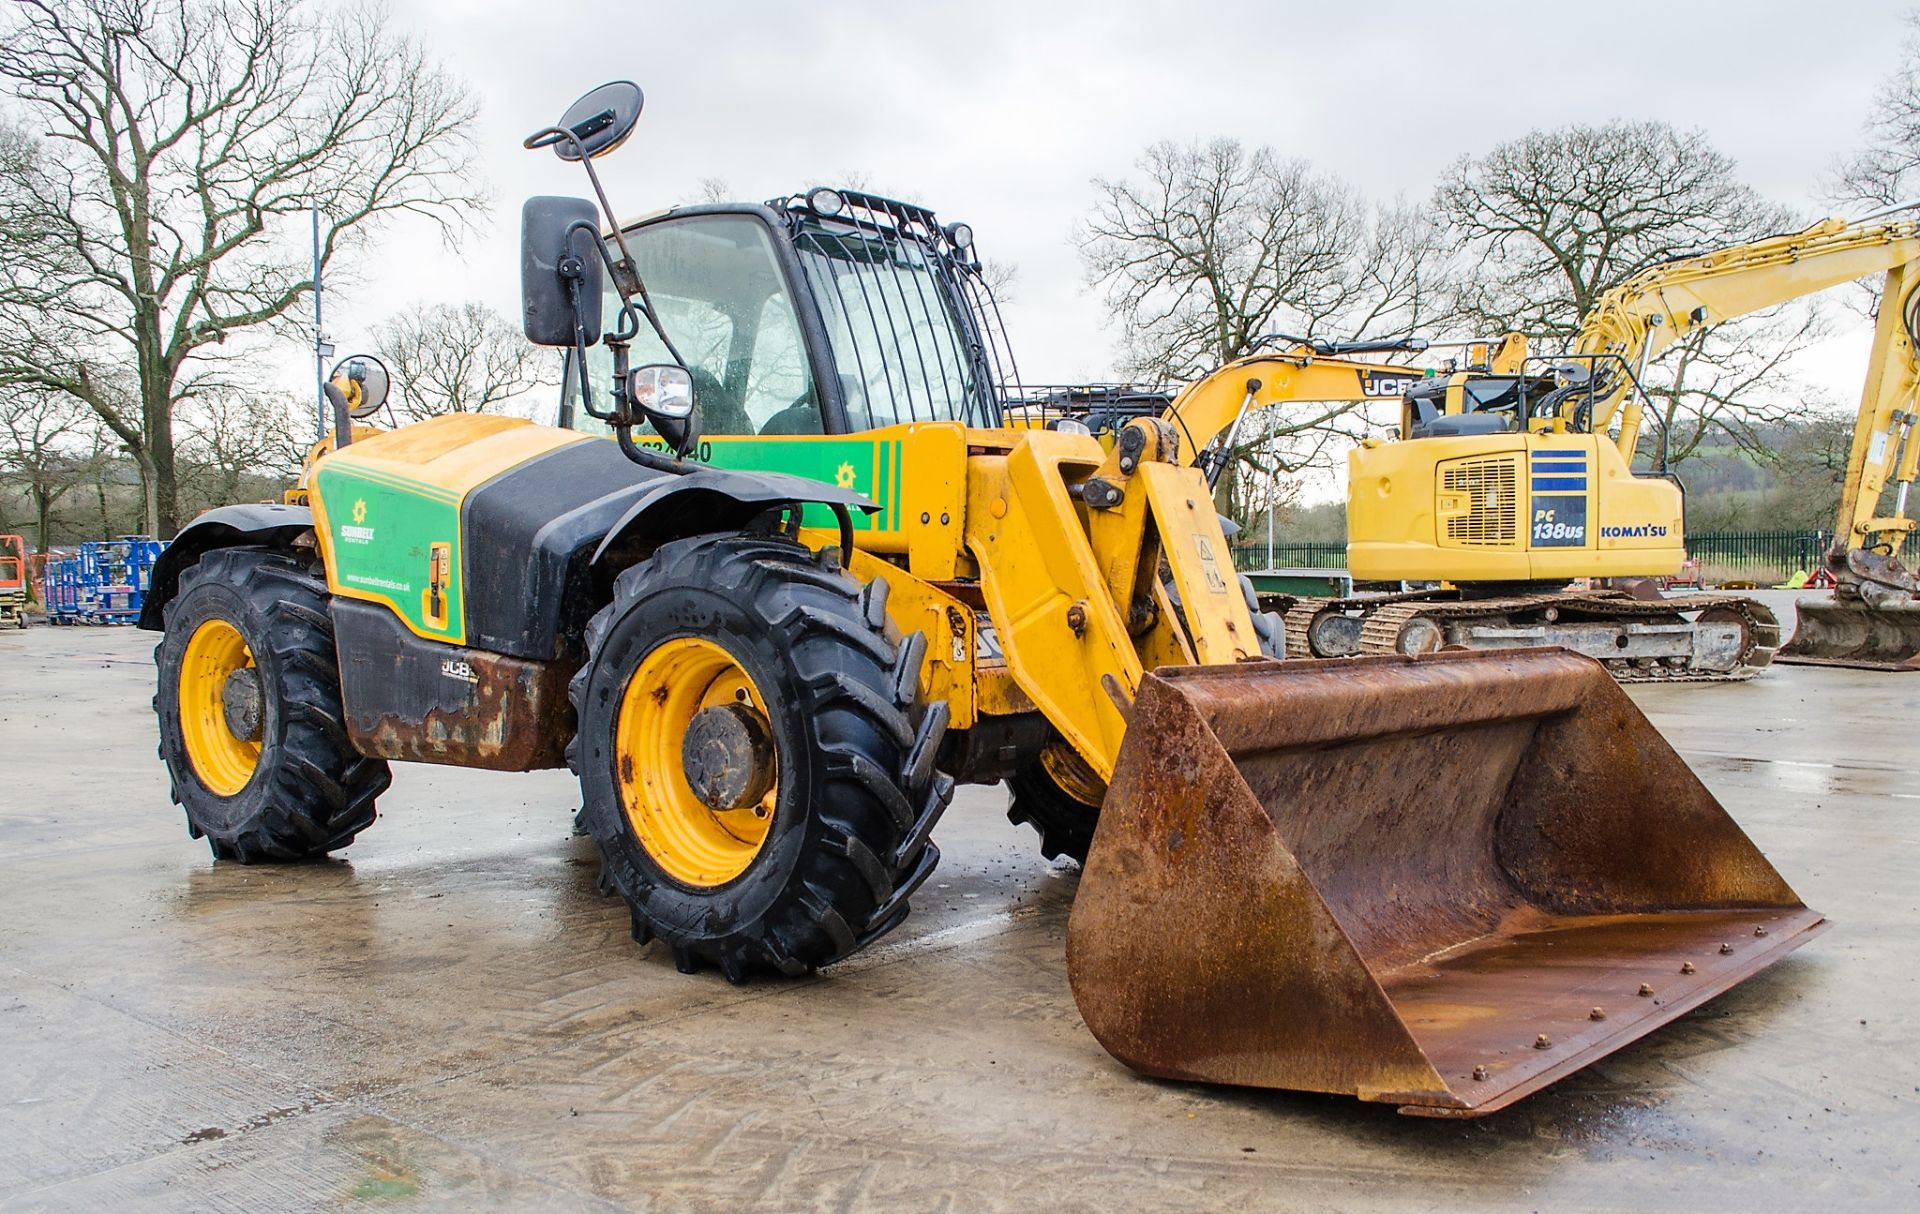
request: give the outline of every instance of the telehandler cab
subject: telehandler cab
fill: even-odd
[[[628,902],[636,940],[663,939],[682,969],[800,974],[843,958],[897,926],[940,855],[930,837],[958,781],[1011,781],[1013,817],[1086,859],[1066,943],[1075,1000],[1098,1039],[1126,1064],[1154,1075],[1351,1093],[1434,1116],[1487,1113],[1613,1050],[1779,959],[1822,926],[1596,663],[1556,649],[1300,663],[1273,661],[1231,565],[1205,480],[1164,420],[1136,418],[1108,449],[1080,428],[1010,428],[1000,411],[1013,366],[965,226],[886,198],[821,188],[759,206],[688,206],[615,227],[591,164],[634,128],[642,94],[625,82],[596,89],[528,143],[584,165],[601,203],[536,197],[523,210],[523,293],[528,337],[571,352],[559,425],[456,414],[377,433],[351,424],[378,404],[377,377],[346,370],[331,387],[336,435],[304,476],[307,504],[215,509],[184,530],[158,565],[142,626],[158,630],[160,749],[192,833],[237,862],[298,859],[345,846],[370,823],[392,759],[514,770],[570,765],[582,782],[582,821],[604,855],[603,887]]]

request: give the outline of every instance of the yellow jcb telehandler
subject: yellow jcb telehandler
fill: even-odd
[[[305,473],[306,504],[215,509],[181,532],[157,568],[142,625],[158,631],[160,745],[191,832],[240,863],[300,857],[343,847],[370,823],[392,759],[510,770],[572,766],[609,890],[630,905],[635,939],[662,939],[683,969],[800,974],[835,961],[897,926],[940,855],[930,837],[958,781],[1012,780],[1015,816],[1092,836],[1067,939],[1070,982],[1089,1027],[1126,1064],[1155,1075],[1344,1092],[1433,1115],[1488,1112],[1613,1050],[1777,960],[1821,925],[1596,663],[1558,650],[1290,664],[1265,651],[1201,473],[1183,462],[1173,426],[1139,418],[1107,449],[1082,428],[1010,428],[1000,413],[1011,362],[965,226],[896,200],[823,188],[762,204],[679,207],[604,233],[594,202],[536,197],[523,210],[523,298],[528,337],[571,352],[558,425],[467,414],[356,434],[350,416],[378,406],[377,377],[346,367],[331,387],[336,439]],[[623,82],[594,90],[529,142],[584,166],[625,139],[639,117],[640,90]]]

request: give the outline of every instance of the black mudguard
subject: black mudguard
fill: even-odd
[[[155,562],[138,623],[139,628],[154,631],[162,630],[164,606],[177,593],[181,572],[194,564],[209,550],[244,545],[287,546],[314,527],[309,507],[271,504],[243,504],[214,508],[197,517],[177,534]]]
[[[790,474],[707,468],[681,476],[664,479],[633,503],[602,540],[592,559],[597,562],[614,543],[630,533],[667,539],[740,528],[772,506],[788,503],[829,505],[841,519],[843,535],[850,532],[849,511],[878,512],[879,506],[858,493]]]

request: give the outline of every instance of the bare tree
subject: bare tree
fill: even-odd
[[[1122,355],[1126,373],[1162,382],[1191,379],[1250,352],[1277,330],[1313,337],[1402,336],[1425,323],[1435,289],[1431,271],[1439,236],[1419,212],[1400,204],[1370,208],[1351,187],[1263,147],[1250,151],[1230,138],[1203,144],[1157,143],[1147,149],[1132,180],[1095,179],[1096,205],[1078,235],[1087,280],[1101,289],[1122,325]],[[1223,509],[1242,519],[1267,508],[1293,472],[1328,461],[1365,430],[1364,408],[1356,402],[1304,403],[1286,410],[1270,410],[1244,431],[1218,495]]]
[[[502,412],[516,399],[536,386],[555,382],[556,368],[550,365],[550,357],[526,341],[519,328],[493,309],[474,301],[460,305],[420,305],[389,317],[374,328],[375,350],[392,371],[397,410],[412,421],[457,412]]]
[[[63,393],[28,388],[0,394],[0,435],[4,435],[7,445],[0,452],[0,465],[23,490],[34,512],[37,546],[40,551],[48,549],[50,516],[60,500],[86,480],[89,470],[85,461],[89,414]]]
[[[1449,227],[1457,270],[1450,276],[1452,321],[1482,336],[1515,329],[1545,340],[1537,347],[1548,354],[1566,346],[1598,298],[1636,273],[1668,260],[1793,228],[1793,216],[1740,181],[1733,161],[1713,148],[1701,134],[1650,121],[1540,130],[1453,165],[1435,194],[1435,209]],[[1711,435],[1722,434],[1756,455],[1771,457],[1760,424],[1780,418],[1796,388],[1785,369],[1794,355],[1825,333],[1820,315],[1809,300],[1703,330],[1670,348],[1644,378],[1657,416],[1668,427],[1670,461],[1684,461]],[[1649,444],[1660,440],[1657,426],[1644,436]]]
[[[288,435],[311,432],[295,422],[296,413],[304,421],[308,403],[281,393],[222,391],[205,393],[183,405],[177,419],[183,434],[179,446],[179,476],[182,501],[210,507],[240,501],[250,479],[258,495],[263,481],[290,482],[298,466],[297,445],[288,441]]]
[[[0,76],[22,121],[44,133],[20,176],[6,179],[0,216],[28,217],[27,259],[7,268],[0,332],[0,385],[36,383],[87,403],[139,462],[148,488],[150,526],[167,535],[180,523],[173,414],[178,403],[225,382],[227,339],[288,317],[312,288],[305,219],[311,207],[321,214],[321,265],[363,246],[384,219],[406,213],[453,226],[482,201],[467,176],[474,101],[420,45],[390,29],[382,11],[364,7],[312,10],[301,0],[17,0],[0,24]],[[130,402],[102,386],[117,371],[135,386]],[[31,297],[36,281],[59,288]]]
[[[1123,325],[1123,355],[1129,373],[1167,380],[1189,379],[1251,351],[1259,338],[1279,328],[1314,336],[1348,335],[1362,325],[1404,329],[1418,303],[1405,294],[1414,279],[1399,251],[1417,230],[1409,214],[1390,210],[1375,218],[1352,188],[1263,147],[1250,152],[1234,139],[1216,139],[1206,144],[1156,143],[1142,155],[1138,179],[1095,179],[1096,205],[1078,234],[1087,280],[1101,289]],[[1396,264],[1373,269],[1366,264],[1374,252],[1395,254]]]
[[[1920,189],[1920,13],[1910,12],[1903,18],[1908,30],[1900,45],[1900,63],[1880,84],[1864,127],[1865,144],[1840,162],[1827,186],[1826,192],[1837,202],[1868,208],[1887,207],[1912,200]]]
[[[1682,132],[1662,122],[1647,121],[1572,126],[1526,134],[1479,157],[1463,157],[1449,169],[1433,200],[1468,271],[1454,277],[1454,316],[1480,334],[1514,330],[1551,338],[1571,335],[1602,293],[1660,262],[1791,228],[1792,216],[1738,180],[1734,161],[1715,150],[1700,132]]]
[[[1830,332],[1823,313],[1809,305],[1785,305],[1729,323],[1698,329],[1668,349],[1643,378],[1655,426],[1643,432],[1642,444],[1651,459],[1663,454],[1669,466],[1689,460],[1720,437],[1764,463],[1777,459],[1779,427],[1807,418],[1811,391],[1790,370],[1795,358]]]

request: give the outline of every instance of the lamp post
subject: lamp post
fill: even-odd
[[[325,394],[326,367],[334,352],[334,347],[325,334],[322,325],[322,271],[319,206],[315,202],[310,211],[312,236],[315,352],[316,362],[316,441],[323,441],[326,436],[329,411]]]

